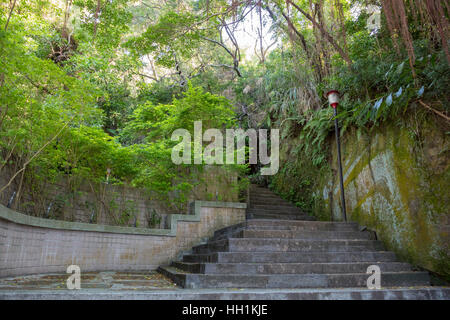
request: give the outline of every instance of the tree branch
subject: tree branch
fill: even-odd
[[[307,19],[311,21],[314,26],[319,29],[322,34],[327,40],[335,49],[347,63],[349,66],[353,63],[352,62],[350,58],[346,52],[339,46],[330,34],[326,31],[324,27],[320,24],[310,15],[290,0],[286,0],[287,2],[288,3],[292,5],[295,9],[304,15]]]
[[[7,19],[4,30],[6,33],[9,23],[11,17],[16,4],[16,0],[14,0],[14,1],[12,5]]]
[[[225,49],[228,54],[233,58],[233,68],[238,76],[241,77],[242,77],[242,75],[239,69],[239,61],[236,56],[233,52],[223,44],[223,42],[212,39],[205,37],[202,36],[201,38],[205,40],[209,41],[218,45]],[[222,66],[224,66],[223,64]]]
[[[62,128],[48,141],[25,162],[22,168],[15,173],[10,179],[7,184],[0,189],[0,194],[7,188],[9,187],[14,180],[21,172],[25,170],[28,164],[34,159],[51,143],[56,139],[69,124],[75,117],[77,115],[74,115],[70,120],[66,122]]]
[[[447,116],[441,112],[429,106],[419,99],[418,102],[423,106],[429,110],[435,113],[448,121],[450,121],[450,117]]]

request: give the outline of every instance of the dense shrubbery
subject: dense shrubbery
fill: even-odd
[[[327,169],[327,139],[333,128],[332,110],[328,108],[324,93],[332,88],[343,92],[339,118],[344,132],[349,125],[369,129],[384,121],[396,121],[404,112],[413,111],[410,102],[419,99],[432,104],[429,110],[448,111],[446,91],[449,86],[450,73],[441,25],[449,13],[435,17],[422,2],[419,9],[409,4],[403,5],[409,31],[402,25],[392,29],[382,14],[381,28],[372,33],[366,29],[368,1],[244,1],[230,5],[225,1],[168,2],[163,6],[151,6],[126,0],[99,2],[90,0],[39,2],[24,0],[1,4],[0,19],[0,141],[1,155],[0,170],[8,168],[14,173],[10,180],[19,186],[31,175],[33,181],[55,181],[64,177],[76,185],[83,181],[121,183],[147,188],[165,197],[172,192],[185,195],[196,179],[194,174],[202,168],[172,165],[169,153],[175,142],[170,140],[171,131],[178,128],[192,129],[194,120],[202,120],[204,129],[210,127],[225,128],[230,126],[280,128],[282,140],[298,138],[296,145],[289,153],[296,157],[302,157],[304,162],[295,166]],[[253,57],[244,59],[246,53],[239,47],[237,31],[251,11],[258,19]],[[296,177],[307,195],[313,188],[314,178]],[[288,158],[280,171],[285,176],[294,175]],[[264,38],[261,28],[269,25],[275,41]],[[312,207],[313,199],[297,201],[306,209]]]
[[[39,188],[62,179],[69,182],[73,193],[81,183],[90,183],[93,190],[102,183],[129,185],[147,189],[162,199],[184,202],[193,185],[198,182],[201,166],[175,166],[171,160],[171,148],[176,142],[170,140],[172,131],[178,128],[192,129],[194,120],[202,120],[204,131],[210,127],[219,128],[234,126],[234,114],[227,99],[186,83],[182,86],[176,85],[168,78],[150,83],[140,74],[143,63],[140,56],[131,54],[121,47],[132,30],[140,27],[132,23],[129,2],[125,0],[102,4],[100,12],[96,2],[80,0],[72,2],[38,3],[23,1],[3,5],[0,18],[0,65],[0,124],[1,172],[13,184],[19,198],[25,183],[29,184],[37,195]],[[180,16],[168,13],[167,17],[178,18],[173,21],[177,25]],[[0,192],[4,192],[10,184],[0,186]],[[230,170],[242,170],[239,166],[230,166]]]
[[[416,114],[432,111],[418,103],[412,103],[419,100],[441,112],[448,113],[447,89],[450,85],[450,68],[443,49],[427,32],[431,26],[418,26],[420,22],[412,21],[416,8],[406,8],[411,22],[410,28],[413,32],[413,43],[415,55],[414,71],[410,66],[408,53],[404,47],[400,47],[400,54],[394,50],[392,39],[386,27],[386,22],[383,16],[382,29],[371,33],[366,28],[366,21],[369,15],[364,11],[355,19],[347,18],[345,22],[346,30],[346,48],[351,61],[351,66],[338,54],[330,56],[331,69],[321,73],[314,60],[309,61],[306,53],[297,46],[284,46],[271,52],[264,65],[250,65],[243,69],[244,78],[240,80],[236,87],[237,101],[244,103],[248,110],[248,117],[257,121],[259,126],[278,126],[284,140],[292,144],[286,147],[286,158],[282,162],[279,174],[269,181],[275,189],[307,211],[320,215],[313,193],[320,177],[328,174],[328,139],[334,130],[333,111],[328,105],[325,94],[329,89],[337,89],[342,93],[338,119],[342,127],[341,134],[345,133],[348,127],[357,127],[368,131],[384,122],[398,122],[400,126],[406,112]],[[314,41],[313,35],[296,23],[297,28],[302,31],[306,41]]]

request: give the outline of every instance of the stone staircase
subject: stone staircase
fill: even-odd
[[[398,261],[394,253],[385,250],[381,241],[375,240],[373,232],[361,230],[356,223],[314,221],[288,202],[282,199],[267,189],[253,186],[250,193],[250,202],[247,221],[239,224],[216,231],[213,237],[206,243],[193,247],[192,252],[183,256],[182,261],[173,262],[170,266],[159,267],[159,271],[169,277],[179,285],[185,288],[265,288],[289,289],[310,288],[353,288],[360,290],[366,288],[366,282],[369,276],[366,272],[369,265],[378,265],[381,270],[381,284],[384,289],[395,287],[406,288],[431,286],[429,273],[416,270],[409,264]]]
[[[253,185],[250,187],[249,198],[249,206],[247,212],[247,219],[272,219],[295,220],[315,220],[314,218],[303,213],[300,209],[289,202],[283,199],[268,189]]]

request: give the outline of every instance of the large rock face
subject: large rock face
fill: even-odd
[[[433,121],[421,121],[415,129],[413,125],[403,126],[391,124],[367,131],[353,129],[346,132],[343,138],[343,159],[346,202],[349,219],[376,231],[387,247],[409,261],[450,278],[450,213],[450,173],[449,169],[450,159],[450,140],[443,130]],[[333,136],[330,163],[333,172],[316,192],[316,196],[320,195],[324,200],[324,206],[333,220],[341,220],[340,193],[337,170],[336,146]]]

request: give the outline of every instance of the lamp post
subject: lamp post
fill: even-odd
[[[330,90],[327,94],[330,106],[334,109],[335,123],[335,131],[337,147],[338,158],[338,162],[340,181],[341,199],[344,221],[347,221],[346,210],[345,199],[344,188],[342,168],[341,159],[340,140],[339,133],[339,129],[337,115],[337,108],[339,104],[339,92],[335,90]]]

